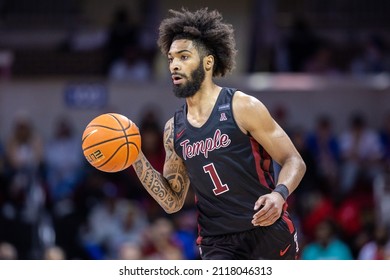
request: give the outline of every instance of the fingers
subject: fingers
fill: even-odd
[[[265,200],[265,198],[264,197],[260,197],[256,202],[254,206],[254,209],[255,211],[260,209],[264,206]]]
[[[279,214],[276,208],[270,207],[269,204],[268,205],[264,205],[261,209],[261,210],[254,214],[252,221],[252,224],[256,226],[267,226],[272,224],[279,218]]]
[[[260,216],[256,216],[259,212],[256,213],[251,221],[254,226],[268,226],[273,224],[280,216],[277,211],[269,211],[265,214]]]
[[[271,225],[280,217],[282,209],[282,205],[280,205],[270,196],[265,195],[259,198],[256,202],[254,208],[254,210],[260,210],[254,214],[253,217],[252,221],[251,221],[254,226],[267,226]]]

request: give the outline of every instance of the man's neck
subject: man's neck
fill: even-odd
[[[193,96],[186,99],[187,105],[188,110],[187,115],[188,120],[193,126],[198,127],[202,126],[208,119],[213,109],[222,87],[215,85],[217,84],[213,84],[209,86],[204,86]]]

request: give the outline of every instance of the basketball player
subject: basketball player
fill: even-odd
[[[171,16],[160,23],[158,44],[163,54],[167,55],[168,63],[173,85],[173,91],[176,96],[185,99],[185,103],[165,125],[164,138],[166,156],[163,175],[156,171],[141,152],[133,165],[140,180],[145,188],[167,213],[173,213],[181,210],[190,185],[194,188],[198,217],[199,236],[197,241],[202,259],[295,259],[298,251],[296,230],[288,215],[286,199],[299,184],[305,172],[305,164],[289,138],[280,126],[273,119],[264,105],[257,99],[236,89],[218,86],[213,80],[214,77],[223,76],[234,68],[234,59],[236,52],[232,26],[223,22],[222,15],[217,11],[210,11],[205,8],[194,12],[183,9],[179,11],[170,10]],[[274,178],[273,159],[282,167],[276,182]]]

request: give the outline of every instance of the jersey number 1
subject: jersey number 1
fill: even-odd
[[[224,184],[222,183],[218,174],[213,163],[211,163],[202,167],[205,173],[208,173],[214,185],[214,187],[213,191],[215,195],[219,195],[230,190],[227,184]]]

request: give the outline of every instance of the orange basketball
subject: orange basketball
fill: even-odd
[[[141,146],[141,138],[138,127],[133,122],[123,115],[115,113],[106,113],[94,118],[87,126],[84,131],[82,138],[82,149],[85,157],[90,164],[101,171],[108,172],[118,172],[127,168],[135,161],[139,153]]]

